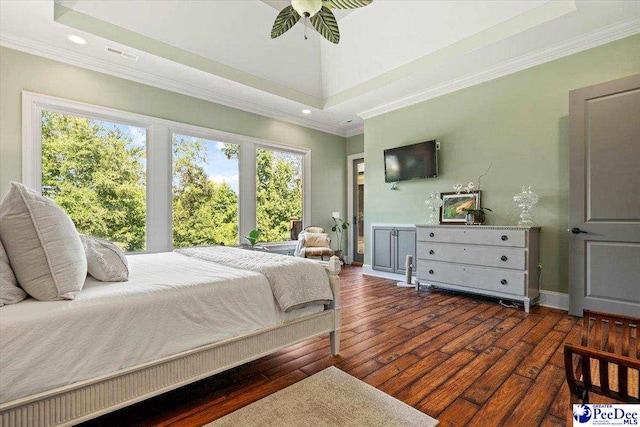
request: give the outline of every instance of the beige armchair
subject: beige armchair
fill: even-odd
[[[300,233],[295,255],[301,257],[307,258],[310,257],[319,257],[323,261],[325,256],[329,257],[333,255],[333,251],[330,246],[331,241],[324,229],[320,227],[311,226],[306,228]]]

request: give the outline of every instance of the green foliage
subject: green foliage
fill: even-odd
[[[332,217],[334,224],[331,229],[331,231],[335,232],[337,237],[338,246],[338,250],[343,250],[343,233],[347,230],[350,225],[349,223],[345,221],[340,218]]]
[[[203,166],[206,162],[207,156],[207,147],[201,139],[174,135],[173,140],[173,246],[178,247],[219,244],[223,243],[227,245],[238,243],[238,195],[225,183],[217,183],[209,179]]]
[[[276,242],[290,240],[290,217],[302,218],[302,193],[301,156],[263,149],[257,149],[257,203],[256,207],[257,219],[257,227],[262,233],[262,241]]]
[[[81,233],[102,237],[115,242],[128,251],[145,250],[146,212],[145,147],[135,144],[131,137],[119,127],[109,123],[44,111],[42,121],[42,175],[43,194],[51,198],[68,213]],[[173,152],[173,247],[238,243],[238,196],[228,184],[215,182],[206,174],[207,144],[201,139],[174,135]],[[289,240],[290,217],[302,217],[302,182],[300,156],[268,150],[257,149],[257,228],[263,231],[257,235],[255,230],[246,237],[253,244],[261,237],[263,241],[280,241]],[[230,159],[239,157],[239,146],[235,144],[223,144],[221,150]]]
[[[261,234],[260,230],[255,229],[250,232],[248,236],[243,236],[243,238],[247,240],[251,245],[253,248],[257,243]]]
[[[119,129],[85,118],[69,116],[50,112],[43,112],[42,123],[42,178],[43,194],[51,198],[68,213],[81,233],[102,237],[115,242],[128,251],[144,250],[145,246],[146,199],[144,162],[146,153],[143,147],[132,145],[132,140]]]
[[[299,155],[257,148],[256,195],[257,228],[261,231],[262,241],[271,242],[277,242],[290,240],[290,221],[292,217],[302,218],[302,159]],[[228,158],[238,158],[240,148],[236,145],[226,144],[221,148]]]

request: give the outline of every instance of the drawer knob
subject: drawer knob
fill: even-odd
[[[509,282],[505,279],[503,279],[499,282],[503,285],[507,285],[508,283]]]
[[[508,240],[508,236],[506,235],[502,235],[501,238],[502,241],[506,241]]]
[[[436,235],[432,232],[430,232],[429,237],[433,237]]]
[[[501,255],[501,260],[505,262],[508,260],[508,257],[504,255],[502,257]]]
[[[434,274],[434,270],[430,269],[429,271],[430,272],[428,273],[433,275]]]
[[[432,255],[434,254],[434,251],[433,250],[429,250],[429,254]]]

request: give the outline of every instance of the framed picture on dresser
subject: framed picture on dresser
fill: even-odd
[[[466,224],[466,213],[465,209],[475,209],[480,206],[481,190],[477,191],[465,192],[460,193],[454,192],[444,192],[440,194],[443,201],[443,205],[440,211],[440,224]]]

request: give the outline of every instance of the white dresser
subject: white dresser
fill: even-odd
[[[417,225],[417,272],[418,286],[426,284],[442,288],[476,293],[489,296],[524,302],[525,311],[529,312],[530,304],[536,302],[539,295],[539,227],[489,226]]]

